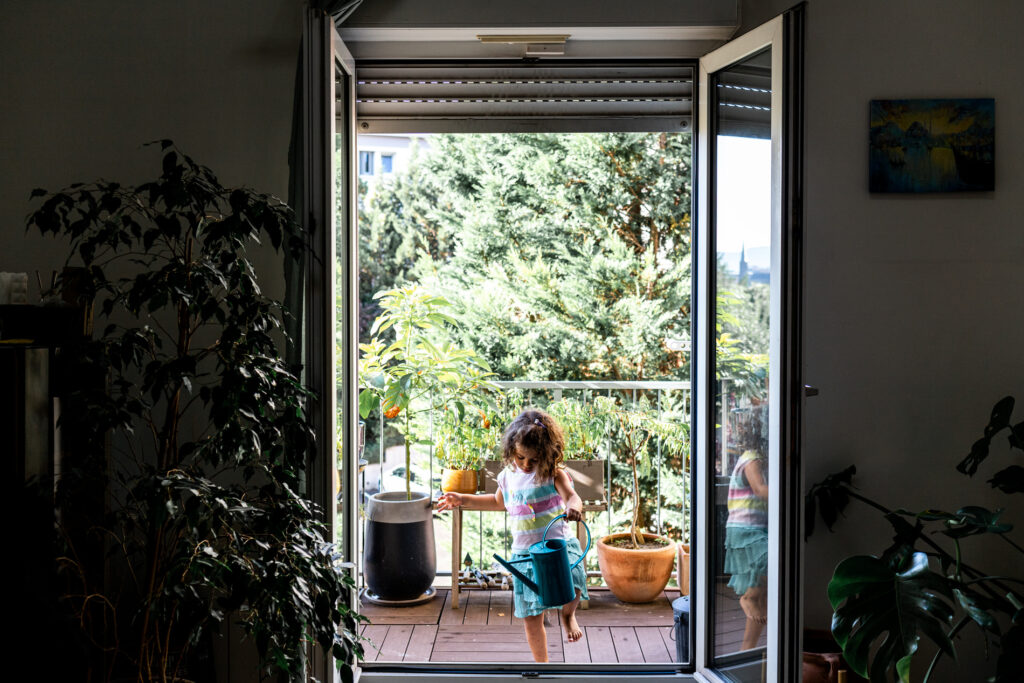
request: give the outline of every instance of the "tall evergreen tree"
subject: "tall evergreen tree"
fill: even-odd
[[[375,266],[383,276],[432,282],[460,307],[462,343],[484,355],[501,378],[564,379],[625,379],[686,378],[688,370],[683,352],[670,349],[665,340],[687,337],[689,323],[690,135],[618,133],[612,134],[454,135],[433,137],[431,151],[404,176],[378,188],[360,223],[369,254],[376,246]]]

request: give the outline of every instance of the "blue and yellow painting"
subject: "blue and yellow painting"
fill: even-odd
[[[870,105],[869,183],[870,192],[903,193],[974,191],[994,191],[994,99],[907,99],[902,100],[872,100]]]

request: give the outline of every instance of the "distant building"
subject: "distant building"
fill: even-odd
[[[414,146],[418,146],[421,152],[430,149],[429,136],[423,135],[393,134],[363,134],[358,136],[357,146],[358,152],[358,171],[360,179],[367,181],[372,186],[376,180],[393,173],[403,171],[407,168],[412,156]]]

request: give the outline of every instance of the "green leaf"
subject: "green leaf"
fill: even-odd
[[[364,419],[368,417],[380,404],[379,395],[374,391],[365,388],[359,395],[359,410],[360,416]]]
[[[997,488],[1007,494],[1014,493],[1024,493],[1024,467],[1012,465],[996,473],[988,482],[993,488]]]
[[[828,587],[828,596],[834,611],[833,632],[852,668],[861,676],[872,675],[872,680],[882,680],[879,676],[891,671],[905,678],[913,654],[917,651],[919,634],[924,634],[949,656],[954,657],[953,645],[943,630],[943,625],[950,622],[954,613],[947,600],[952,600],[952,592],[947,579],[929,569],[927,555],[917,552],[910,556],[902,571],[892,569],[886,561],[872,556],[856,556],[846,559],[838,565]],[[884,633],[884,638],[872,655],[872,647]]]

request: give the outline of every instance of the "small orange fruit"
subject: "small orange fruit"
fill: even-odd
[[[384,412],[385,419],[392,419],[396,417],[401,411],[401,406],[396,405]]]

